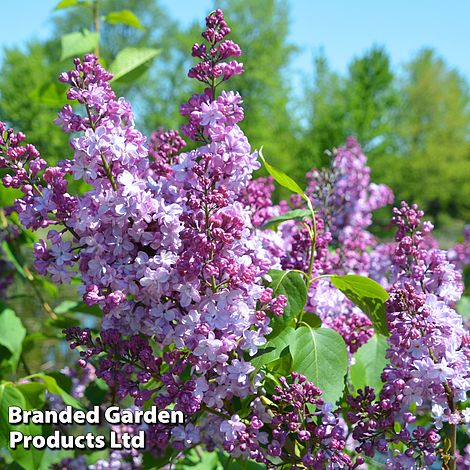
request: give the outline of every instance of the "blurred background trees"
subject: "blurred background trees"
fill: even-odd
[[[432,50],[422,50],[400,69],[392,69],[387,51],[377,45],[352,60],[346,73],[340,74],[331,69],[324,54],[318,54],[314,59],[313,73],[306,74],[303,89],[294,89],[290,61],[297,47],[289,42],[289,4],[287,0],[221,0],[216,4],[224,9],[234,32],[234,39],[242,45],[246,73],[231,84],[243,95],[246,117],[243,127],[255,149],[264,146],[265,156],[301,182],[310,168],[327,164],[329,156],[324,151],[340,145],[348,135],[356,136],[365,149],[372,169],[374,181],[387,183],[392,187],[398,200],[405,199],[420,204],[440,227],[450,227],[470,218],[470,97],[467,81]],[[147,133],[162,125],[180,126],[179,104],[197,89],[185,75],[192,61],[189,55],[192,43],[198,39],[199,23],[183,27],[176,18],[171,18],[158,0],[100,0],[100,15],[106,15],[111,11],[129,9],[139,18],[142,28],[137,29],[124,24],[101,26],[100,54],[108,65],[123,47],[154,47],[162,50],[145,75],[116,82],[117,92],[130,98],[134,106],[138,126]],[[66,136],[51,124],[62,100],[61,87],[54,80],[61,70],[70,68],[70,59],[60,61],[60,35],[85,28],[94,29],[91,12],[75,6],[53,14],[54,29],[50,39],[4,50],[0,76],[0,119],[24,131],[46,157],[53,161],[70,156]]]

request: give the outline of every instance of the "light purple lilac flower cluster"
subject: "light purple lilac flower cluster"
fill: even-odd
[[[426,398],[431,402],[436,424],[439,428],[443,421],[455,422],[463,418],[456,408],[459,401],[463,403],[470,388],[470,336],[463,326],[462,318],[454,309],[456,301],[460,299],[463,289],[460,273],[447,261],[446,254],[440,250],[422,250],[422,233],[431,230],[431,225],[427,222],[421,223],[420,219],[424,214],[415,207],[402,203],[400,209],[395,209],[394,223],[398,226],[397,245],[394,262],[396,282],[390,291],[391,296],[388,308],[389,322],[391,332],[389,356],[394,369],[399,370],[405,383],[403,391],[406,404],[415,401],[419,406]],[[410,358],[404,356],[405,350]]]
[[[372,390],[368,389],[349,399],[352,410],[348,415],[354,426],[354,438],[360,442],[359,449],[370,456],[376,452],[389,452],[390,468],[407,469],[420,462],[424,467],[429,466],[436,460],[436,446],[440,439],[439,435],[434,429],[440,430],[445,422],[455,425],[463,424],[468,421],[470,411],[461,408],[470,389],[470,334],[464,329],[462,318],[453,308],[462,291],[461,276],[449,263],[443,251],[424,249],[425,234],[433,228],[428,222],[421,222],[422,212],[415,207],[402,203],[400,208],[394,210],[394,222],[397,226],[396,245],[393,257],[394,277],[395,281],[390,290],[390,298],[387,304],[387,321],[390,334],[387,356],[390,362],[381,374],[385,385],[377,400]],[[434,422],[434,428],[427,429],[411,426],[416,419],[415,414],[410,412],[412,405],[419,413],[425,410],[430,411]],[[406,444],[407,450],[401,453],[393,446],[400,442]],[[401,430],[397,432],[397,423],[401,423]]]
[[[12,129],[8,129],[4,123],[0,122],[0,167],[9,170],[2,180],[4,186],[19,189],[25,194],[23,198],[16,200],[15,208],[19,215],[20,221],[25,227],[35,230],[59,223],[65,224],[74,210],[77,200],[67,193],[67,181],[64,176],[70,172],[70,168],[66,162],[61,166],[46,168],[47,164],[41,157],[37,149],[31,144],[22,145],[26,136],[20,132],[16,134]]]
[[[263,464],[268,468],[276,468],[271,459],[278,459],[294,468],[326,469],[353,469],[365,462],[361,456],[352,459],[346,450],[346,441],[345,430],[341,423],[337,413],[332,411],[333,406],[322,399],[322,391],[300,374],[293,372],[289,378],[279,377],[280,385],[275,387],[271,400],[257,397],[251,402],[249,415],[243,418],[236,414],[226,418],[215,416],[209,416],[203,427],[200,428],[199,437],[206,445],[208,449],[213,449],[221,446],[234,457],[249,458]],[[192,427],[189,434],[194,434]],[[294,451],[294,446],[300,453]]]
[[[206,17],[206,29],[201,35],[205,39],[206,43],[193,45],[192,52],[193,57],[201,59],[188,73],[189,78],[194,78],[212,87],[216,86],[216,79],[220,83],[227,80],[236,75],[243,74],[243,65],[235,60],[228,62],[226,60],[231,57],[237,57],[241,55],[241,49],[237,44],[230,40],[223,39],[232,33],[224,18],[222,10],[218,9]],[[207,104],[208,108],[203,108],[211,114],[213,109],[216,112],[217,107],[211,107],[211,104]]]
[[[393,202],[393,193],[387,186],[374,184],[370,180],[370,168],[366,165],[367,159],[360,146],[355,139],[350,137],[346,140],[346,145],[336,150],[332,157],[331,166],[327,171],[312,170],[307,176],[308,180],[307,193],[312,199],[314,205],[325,222],[325,228],[331,235],[333,244],[341,248],[341,264],[344,270],[367,274],[369,262],[367,250],[376,246],[377,242],[367,229],[372,223],[372,212]]]

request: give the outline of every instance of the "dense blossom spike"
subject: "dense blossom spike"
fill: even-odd
[[[433,464],[436,459],[436,447],[440,439],[438,432],[445,422],[456,425],[468,422],[468,410],[461,411],[459,403],[465,402],[470,386],[470,348],[469,333],[464,328],[462,319],[453,308],[462,291],[460,275],[447,260],[445,254],[438,249],[430,250],[422,249],[425,242],[424,234],[433,228],[428,222],[420,222],[423,214],[418,208],[402,202],[400,208],[394,209],[394,222],[397,227],[393,277],[395,281],[390,290],[390,298],[387,304],[387,321],[391,335],[387,353],[390,363],[384,370],[382,376],[384,387],[378,398],[370,389],[348,400],[353,410],[348,414],[354,424],[354,438],[360,442],[359,449],[372,456],[375,451],[386,453],[397,440],[405,444],[408,450],[401,452],[396,451],[390,454],[390,465],[400,469],[407,469],[419,462],[424,468]],[[435,428],[412,427],[417,417],[410,412],[412,404],[419,409],[431,411]],[[396,424],[401,422],[402,430],[397,435]]]

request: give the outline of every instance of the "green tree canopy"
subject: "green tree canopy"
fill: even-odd
[[[406,67],[406,72],[401,88],[402,100],[396,128],[398,166],[394,164],[394,171],[389,176],[390,182],[400,197],[420,204],[427,212],[435,217],[441,212],[445,212],[454,217],[468,218],[470,214],[470,107],[468,84],[458,72],[452,69],[432,50],[426,49],[419,53]]]
[[[18,130],[25,132],[29,141],[34,142],[37,147],[45,156],[52,155],[54,160],[67,157],[64,153],[68,150],[67,138],[58,127],[51,125],[59,108],[55,105],[51,105],[49,99],[53,99],[55,95],[55,83],[60,70],[60,66],[54,56],[59,46],[58,41],[49,41],[43,44],[36,42],[28,43],[24,49],[17,48],[5,49],[0,76],[0,120],[4,121]]]

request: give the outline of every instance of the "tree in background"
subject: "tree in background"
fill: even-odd
[[[311,154],[314,161],[325,162],[323,156],[326,149],[341,145],[348,135],[354,135],[361,143],[370,159],[389,151],[391,143],[390,135],[393,129],[393,116],[398,101],[388,55],[382,48],[374,47],[362,56],[354,59],[350,64],[347,76],[343,77],[329,68],[327,60],[322,53],[315,60],[315,77],[313,85],[307,92],[310,121],[306,133],[305,147],[308,148],[310,141]]]
[[[391,143],[391,134],[393,133],[396,110],[398,102],[398,97],[389,57],[383,48],[373,47],[362,56],[354,59],[349,66],[349,73],[346,83],[346,133],[355,135],[361,143],[370,160],[390,152]]]
[[[344,95],[345,91],[344,80],[339,74],[331,70],[326,57],[321,52],[314,60],[314,77],[313,84],[307,87],[305,94],[305,102],[306,126],[297,159],[301,166],[298,171],[298,178],[304,178],[307,171],[313,167],[321,167],[327,165],[329,161],[326,151],[331,148],[340,146],[347,135],[345,124],[346,109]]]
[[[403,77],[394,77],[387,54],[382,48],[375,47],[351,62],[347,76],[342,76],[330,69],[324,56],[317,57],[315,64],[315,80],[313,86],[306,94],[309,110],[309,122],[301,149],[301,155],[308,155],[307,159],[297,158],[306,165],[320,165],[325,162],[325,150],[340,145],[348,135],[354,135],[365,148],[375,179],[392,187],[398,200],[403,199],[416,202],[439,223],[449,223],[445,216],[468,220],[470,195],[470,148],[469,135],[470,125],[469,94],[467,82],[431,50],[424,50],[406,66]]]
[[[55,118],[59,108],[52,106],[47,97],[47,89],[53,78],[57,77],[60,67],[56,52],[59,45],[58,41],[49,41],[43,44],[36,42],[28,44],[24,50],[17,48],[9,48],[4,50],[4,57],[0,75],[0,120],[4,120],[14,127],[23,128],[31,140],[37,143],[38,149],[46,155],[52,155],[54,159],[64,158],[63,149],[67,147],[67,138],[60,129],[50,125]]]
[[[402,99],[396,130],[397,148],[397,157],[393,164],[393,171],[380,175],[391,184],[400,197],[417,202],[435,217],[446,213],[453,217],[468,219],[470,215],[470,143],[469,139],[470,123],[470,97],[467,83],[458,72],[449,68],[442,58],[438,57],[432,50],[425,49],[406,66],[406,74],[400,88]]]

